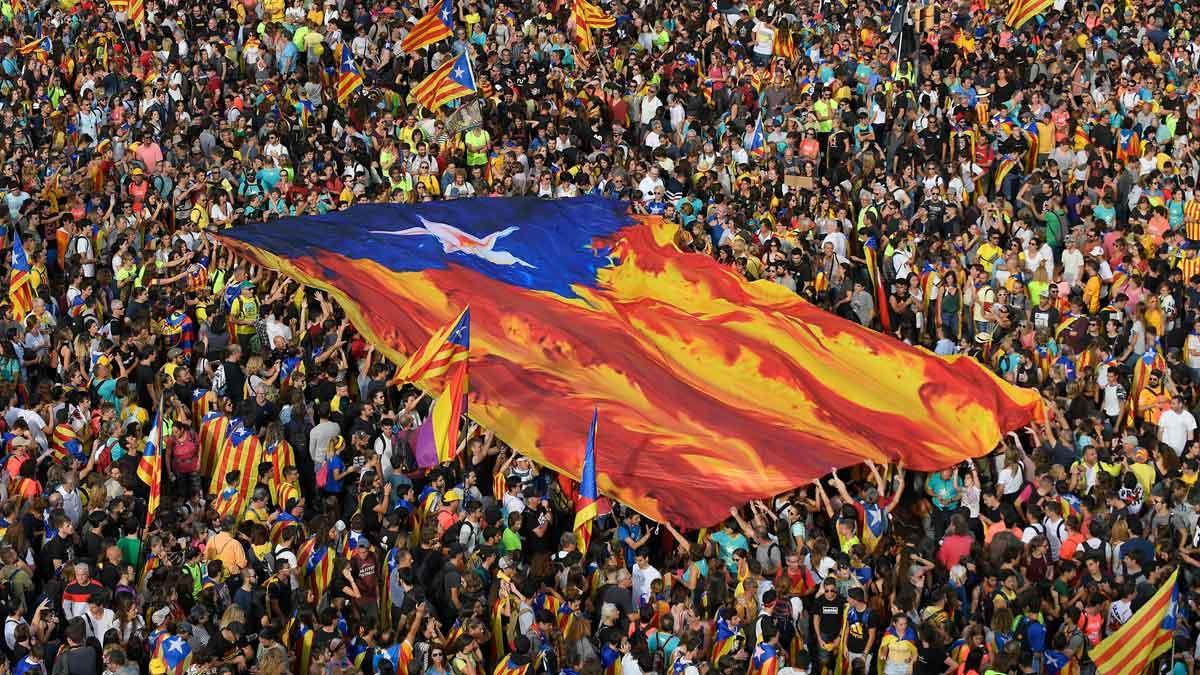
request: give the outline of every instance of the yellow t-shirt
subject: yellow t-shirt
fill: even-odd
[[[284,0],[264,0],[264,8],[271,22],[278,23],[282,23],[284,20],[285,5]]]

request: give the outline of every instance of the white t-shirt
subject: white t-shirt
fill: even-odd
[[[1158,424],[1161,434],[1161,440],[1175,450],[1177,454],[1182,454],[1188,441],[1192,436],[1197,427],[1195,419],[1191,412],[1185,409],[1182,413],[1177,413],[1173,410],[1166,410],[1160,416]]]
[[[643,599],[648,597],[651,591],[651,585],[654,580],[663,578],[661,573],[651,565],[647,565],[644,569],[635,564],[632,569],[632,591],[635,603],[641,603]]]
[[[1019,462],[1005,467],[998,473],[997,482],[1001,487],[1003,495],[1010,495],[1019,491],[1024,483],[1024,474],[1022,466]]]
[[[1189,334],[1185,341],[1186,361],[1188,367],[1195,369],[1200,368],[1200,335]]]
[[[761,55],[769,56],[773,54],[774,43],[776,34],[776,29],[768,23],[760,22],[755,26],[754,33],[754,52]]]

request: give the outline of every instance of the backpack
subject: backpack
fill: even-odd
[[[442,541],[448,544],[457,543],[461,541],[461,533],[464,529],[468,529],[472,536],[474,528],[465,518],[463,518],[448,528],[442,536]]]
[[[227,383],[226,376],[223,363],[218,363],[213,370],[211,379],[212,389],[217,396],[221,397],[225,396]]]

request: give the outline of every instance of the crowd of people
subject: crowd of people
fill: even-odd
[[[453,36],[412,54],[400,43],[430,3],[295,0],[189,1],[3,0],[0,4],[0,216],[6,253],[19,235],[34,298],[28,311],[6,306],[0,352],[3,470],[0,512],[0,673],[215,675],[558,675],[719,674],[1092,675],[1094,650],[1178,570],[1173,643],[1153,667],[1191,674],[1199,637],[1200,499],[1196,410],[1200,401],[1200,89],[1200,12],[1194,3],[1061,0],[1018,30],[1003,22],[1008,3],[966,0],[929,5],[862,0],[597,3],[617,19],[586,52],[574,42],[569,1],[453,2]],[[967,353],[1016,385],[1039,388],[1047,403],[1047,424],[1012,432],[991,455],[927,474],[871,463],[736,510],[717,528],[686,532],[612,504],[586,546],[574,536],[571,487],[482,430],[467,427],[457,459],[431,470],[418,469],[409,440],[429,401],[389,382],[393,371],[324,295],[236,258],[210,235],[223,229],[372,202],[416,202],[490,195],[565,198],[591,193],[629,201],[632,210],[676,222],[680,248],[715,258],[749,279],[780,284],[838,315],[945,355]],[[467,51],[478,91],[436,113],[414,104],[409,91],[441,62]],[[224,462],[232,443],[261,443],[266,460],[249,479]],[[339,56],[349,49],[365,84],[339,103]],[[138,478],[143,453],[162,453],[162,495]]]

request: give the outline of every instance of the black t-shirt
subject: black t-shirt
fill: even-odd
[[[244,390],[246,378],[242,367],[237,363],[226,361],[222,361],[218,367],[223,369],[225,381],[225,395],[233,401],[235,405],[239,404],[244,398],[245,391]]]
[[[155,382],[155,369],[148,365],[140,364],[134,369],[132,378],[136,387],[139,404],[144,408],[148,410],[153,409],[154,404],[150,387]]]
[[[74,556],[74,546],[70,540],[59,537],[55,537],[42,545],[42,563],[43,571],[48,573],[53,570],[53,561],[57,560],[64,564],[73,560]]]
[[[846,601],[839,595],[831,599],[821,592],[814,602],[814,613],[817,617],[819,634],[826,642],[840,633],[842,625],[842,612]]]
[[[945,661],[948,655],[948,651],[945,647],[941,647],[929,645],[922,645],[918,647],[918,659],[915,668],[915,675],[939,675],[946,671]]]
[[[362,496],[360,509],[363,519],[363,529],[369,539],[377,539],[381,528],[381,524],[378,513],[374,510],[380,502],[381,496],[373,492],[368,492]]]
[[[866,607],[861,613],[847,607],[848,616],[847,621],[847,651],[854,653],[863,653],[867,646],[867,641],[870,635],[870,630],[874,629],[878,632],[880,621],[875,612]]]
[[[1035,328],[1044,329],[1052,329],[1056,328],[1059,322],[1060,315],[1057,309],[1052,306],[1047,308],[1037,307],[1033,308],[1031,316]]]

